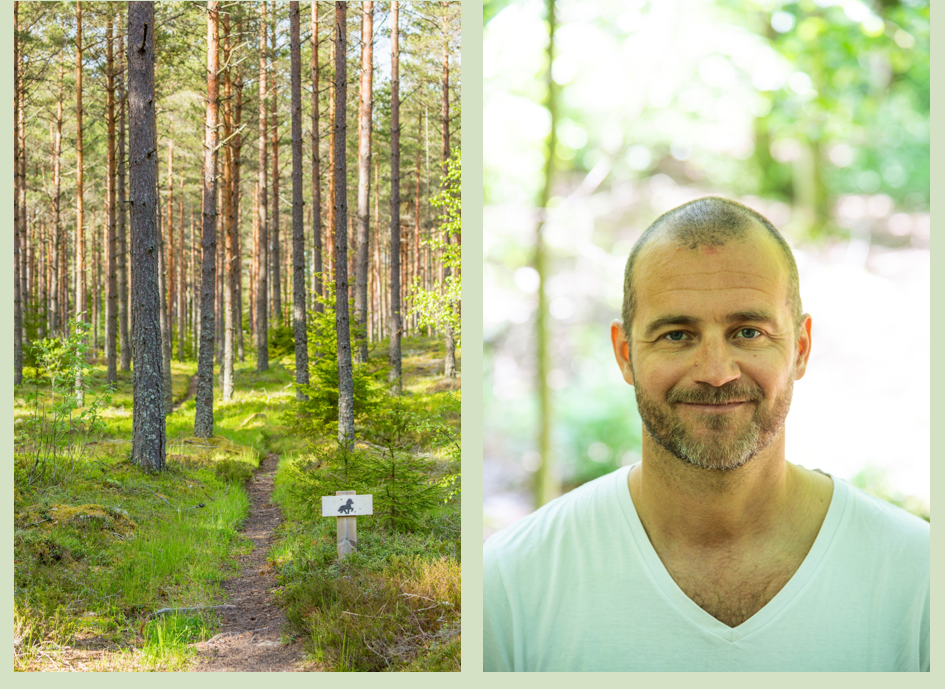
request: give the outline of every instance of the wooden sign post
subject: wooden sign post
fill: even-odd
[[[322,517],[337,517],[337,544],[338,558],[342,559],[348,554],[357,550],[357,539],[356,516],[373,515],[373,495],[357,495],[355,491],[337,491],[335,496],[322,496]]]

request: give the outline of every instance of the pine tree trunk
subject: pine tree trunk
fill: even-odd
[[[22,385],[23,351],[23,344],[22,335],[23,327],[22,300],[20,280],[20,245],[19,178],[19,159],[20,155],[18,126],[20,105],[19,95],[20,73],[20,63],[18,33],[18,1],[14,3],[15,31],[14,47],[15,51],[14,66],[15,70],[14,83],[17,92],[14,97],[14,164],[15,168],[14,183],[14,358],[14,385]]]
[[[243,331],[242,291],[241,270],[242,261],[241,254],[240,221],[240,200],[242,136],[239,132],[242,122],[242,99],[243,81],[240,67],[237,63],[234,84],[233,125],[236,131],[233,143],[233,191],[232,202],[234,217],[233,257],[231,264],[234,272],[233,285],[233,300],[234,322],[239,360],[243,362],[245,358]],[[242,9],[236,9],[237,22],[236,27],[237,35],[242,37]]]
[[[77,209],[75,240],[76,244],[75,287],[75,310],[77,323],[88,323],[86,298],[84,210],[84,186],[82,84],[83,71],[82,66],[82,3],[77,0],[76,71],[76,107],[77,119],[76,123],[77,157],[76,163]],[[81,371],[76,373],[75,385],[77,404],[84,407],[84,383]]]
[[[117,311],[117,288],[116,201],[115,101],[115,70],[113,48],[113,6],[110,6],[106,29],[107,37],[106,110],[108,138],[107,169],[107,182],[108,194],[107,198],[108,222],[107,257],[106,263],[107,283],[106,316],[106,335],[107,383],[117,385],[117,328],[118,324]]]
[[[218,55],[219,0],[209,0],[208,7],[207,41],[208,51],[206,118],[203,187],[202,277],[201,281],[200,344],[198,364],[195,424],[195,436],[207,438],[213,436],[213,368],[215,328],[214,306],[216,286],[216,258],[217,184],[216,161],[219,70]]]
[[[442,87],[442,113],[441,117],[442,135],[442,148],[441,152],[442,168],[442,178],[446,177],[448,170],[447,164],[450,156],[449,109],[449,59],[448,36],[445,25],[446,21],[444,17],[444,29],[442,59],[443,70]],[[456,376],[455,343],[453,330],[451,325],[448,321],[444,326],[446,354],[445,358],[444,375],[451,378]],[[450,267],[443,265],[444,289],[446,278],[450,277]],[[451,243],[450,232],[444,231],[444,239],[446,246]],[[441,1],[441,6],[445,8],[447,3]]]
[[[174,320],[175,292],[176,283],[175,274],[175,247],[173,192],[174,186],[173,165],[174,147],[173,140],[168,142],[169,152],[167,185],[168,189],[167,209],[165,215],[166,235],[166,251],[165,255],[167,272],[167,290],[166,294],[167,302],[168,325],[169,342],[173,345],[173,336],[172,327]]]
[[[159,315],[161,297],[158,285],[157,164],[154,94],[154,2],[131,2],[128,6],[128,88],[130,115],[131,254],[134,266],[131,289],[134,314],[132,333],[134,366],[133,371],[133,428],[132,461],[148,471],[164,471],[166,458],[166,425],[164,409],[164,384]]]
[[[356,244],[357,250],[355,262],[355,288],[354,305],[357,340],[356,361],[367,362],[368,350],[366,337],[367,317],[367,298],[369,239],[370,171],[373,95],[373,1],[361,2],[362,13],[361,32],[361,67],[359,97],[358,184],[358,223]]]
[[[354,430],[353,387],[348,297],[347,234],[347,204],[345,147],[346,135],[346,115],[345,111],[347,87],[346,76],[346,2],[335,2],[335,67],[334,82],[335,86],[334,137],[334,190],[333,203],[335,224],[334,228],[336,251],[335,264],[336,314],[335,320],[336,328],[339,384],[338,425],[339,442],[353,448],[355,439]]]
[[[269,370],[268,351],[268,240],[267,213],[267,188],[266,184],[267,166],[267,154],[266,81],[267,77],[266,56],[266,2],[261,2],[260,7],[261,16],[260,21],[259,48],[260,56],[259,81],[259,149],[258,226],[256,250],[257,257],[255,299],[256,312],[255,316],[257,359],[257,372]]]
[[[157,211],[159,266],[160,322],[160,326],[164,383],[164,404],[165,414],[169,415],[172,411],[173,402],[170,363],[170,339],[167,296],[167,267],[163,226],[164,221],[159,194],[157,188],[155,193],[159,203]]]
[[[391,57],[392,61],[391,82],[391,187],[390,210],[391,214],[390,237],[390,307],[389,330],[389,357],[390,371],[389,375],[393,393],[399,395],[402,387],[401,325],[400,276],[400,171],[399,68],[399,1],[393,0],[391,6]]]
[[[306,307],[303,208],[301,80],[301,56],[299,2],[293,1],[290,6],[291,76],[292,183],[293,263],[293,318],[295,345],[296,383],[300,385],[309,385]],[[298,388],[297,399],[303,400],[308,398]]]
[[[271,308],[270,317],[279,326],[283,325],[281,287],[282,289],[281,262],[279,196],[279,160],[278,78],[279,73],[276,64],[276,12],[277,4],[273,3],[270,59],[273,63],[270,78],[271,97],[269,101],[270,109],[269,125],[271,129],[272,151],[272,181],[271,185],[272,199],[270,214],[271,229],[269,239],[271,250],[270,258],[271,278]]]
[[[235,228],[233,173],[233,147],[231,139],[233,126],[232,115],[232,74],[229,66],[231,53],[230,19],[228,11],[223,17],[224,35],[223,62],[226,66],[224,80],[224,155],[224,173],[223,196],[225,245],[223,304],[223,317],[224,323],[221,379],[222,399],[229,402],[233,396],[234,332],[235,323],[233,311],[234,287],[236,268],[233,261]]]
[[[313,242],[312,269],[314,274],[312,289],[316,297],[314,307],[316,312],[323,313],[323,304],[317,298],[323,296],[323,278],[321,208],[320,181],[319,128],[319,110],[318,101],[319,79],[318,40],[318,25],[317,2],[311,2],[312,17],[311,21],[312,43],[312,125],[311,129],[312,165],[312,224]]]
[[[126,231],[126,149],[125,142],[128,111],[124,83],[123,70],[119,70],[117,81],[119,112],[117,202],[118,206],[117,221],[118,256],[117,265],[118,277],[119,329],[120,367],[122,371],[130,371],[132,355],[129,333],[129,306],[128,293],[129,285]],[[119,56],[124,56],[124,32],[118,31],[118,48]]]
[[[64,251],[63,242],[63,232],[61,218],[61,167],[62,145],[63,101],[63,85],[64,67],[62,50],[60,48],[59,59],[56,121],[53,140],[53,187],[54,191],[52,201],[53,211],[52,264],[49,294],[50,330],[53,337],[63,335],[61,316],[60,286],[64,276],[61,270],[61,255]]]
[[[183,187],[183,177],[179,181],[178,207],[179,211],[179,236],[176,261],[178,266],[176,290],[177,294],[177,315],[178,361],[184,361],[185,357],[186,306],[186,265],[184,259],[185,254],[184,243],[184,210]]]

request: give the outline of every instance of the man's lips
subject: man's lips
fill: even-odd
[[[738,409],[747,404],[746,400],[715,404],[711,403],[699,403],[681,402],[680,405],[690,408],[694,410],[712,412],[719,412],[732,411]]]

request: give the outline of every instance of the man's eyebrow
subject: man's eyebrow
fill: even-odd
[[[649,323],[644,332],[645,336],[650,336],[659,330],[670,325],[684,325],[691,326],[697,323],[699,319],[684,315],[672,315],[659,318]]]
[[[666,326],[677,325],[693,326],[699,324],[699,319],[685,315],[669,315],[657,319],[648,324],[644,332],[645,337],[651,336]],[[762,310],[751,310],[735,312],[726,317],[726,322],[731,323],[748,321],[775,324],[777,320],[773,313]]]

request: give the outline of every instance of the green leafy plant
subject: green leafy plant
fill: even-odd
[[[454,340],[459,347],[461,340],[461,319],[460,315],[461,287],[461,245],[457,243],[447,243],[440,235],[423,242],[436,253],[441,252],[443,267],[449,270],[449,275],[432,290],[423,290],[419,278],[415,278],[411,290],[413,305],[412,313],[416,313],[420,325],[443,329],[448,325],[452,326]],[[429,201],[441,210],[442,231],[449,237],[459,237],[461,233],[461,155],[459,149],[454,149],[447,165],[448,171],[441,183],[441,191]]]
[[[110,402],[110,388],[100,388],[94,396],[80,407],[76,381],[89,381],[92,367],[86,360],[88,324],[71,319],[68,327],[72,335],[62,340],[43,339],[36,342],[32,349],[39,371],[46,372],[43,379],[37,373],[33,390],[26,399],[31,412],[23,421],[17,453],[23,460],[18,466],[25,474],[25,484],[56,485],[66,480],[73,472],[73,463],[95,435],[105,429],[101,413]],[[43,386],[44,378],[48,381],[48,388]]]

